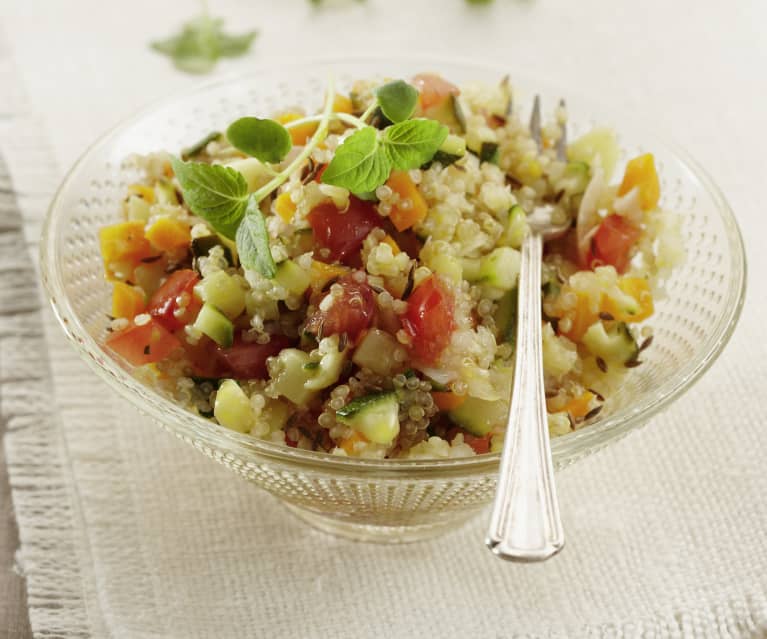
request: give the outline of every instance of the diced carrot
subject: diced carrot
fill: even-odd
[[[277,197],[274,203],[274,209],[275,211],[285,223],[290,223],[296,211],[296,204],[292,201],[290,193],[284,192]]]
[[[145,235],[153,247],[161,251],[171,251],[189,245],[191,238],[190,228],[187,223],[177,219],[166,217],[158,219],[147,229]]]
[[[172,166],[170,162],[165,162],[163,166],[163,172],[166,177],[170,179],[174,176],[174,174]]]
[[[299,146],[303,146],[309,138],[313,136],[317,128],[317,123],[306,123],[288,129],[291,138],[294,145]],[[275,119],[283,125],[306,117],[299,113],[291,112],[287,112],[277,116]]]
[[[311,286],[316,291],[322,290],[329,281],[334,278],[339,278],[351,271],[348,267],[321,262],[317,260],[313,260],[310,269]]]
[[[129,185],[128,189],[129,193],[137,195],[142,198],[147,202],[151,204],[155,202],[155,193],[153,188],[149,186],[137,183]]]
[[[110,264],[116,262],[130,263],[135,265],[143,259],[151,256],[153,252],[150,244],[144,235],[144,223],[140,221],[129,221],[100,228],[99,235],[101,253],[107,270],[107,275],[111,274]]]
[[[563,410],[567,412],[575,419],[585,416],[589,411],[591,407],[591,403],[595,396],[595,395],[588,390],[579,396],[572,399],[564,406]]]
[[[350,98],[344,95],[340,94],[336,94],[334,98],[333,105],[333,111],[337,113],[341,113],[352,114],[353,110],[352,102]]]
[[[602,306],[602,310],[612,315],[617,321],[630,322],[640,322],[650,317],[654,311],[654,307],[652,295],[647,280],[640,277],[623,277],[618,280],[618,286],[623,293],[632,297],[639,303],[639,311],[633,314],[629,313],[613,298],[605,295]]]
[[[112,308],[111,315],[116,318],[121,318],[132,319],[145,310],[146,306],[145,296],[139,289],[126,283],[117,281],[114,284],[112,300]]]
[[[442,411],[448,411],[456,409],[464,403],[466,399],[466,395],[458,395],[452,392],[432,391],[431,394],[433,400],[436,406]]]
[[[598,312],[593,309],[590,296],[586,293],[581,291],[571,291],[577,298],[574,312],[565,315],[572,321],[569,330],[563,332],[568,338],[578,343],[585,332],[592,324],[598,320]]]
[[[627,164],[623,180],[619,188],[618,195],[624,195],[635,187],[639,187],[640,203],[643,210],[651,210],[657,206],[660,196],[660,185],[652,154],[645,154],[630,160]]]
[[[396,255],[401,252],[399,247],[396,242],[391,236],[387,234],[381,241],[381,242],[389,245],[392,249],[393,254]]]
[[[367,442],[368,440],[360,432],[354,431],[350,436],[342,440],[340,447],[345,450],[348,455],[353,455],[355,451],[355,444],[359,442]]]
[[[401,197],[399,204],[392,207],[390,215],[390,219],[399,232],[408,229],[421,222],[427,215],[428,205],[407,171],[393,171],[386,184]],[[406,209],[402,205],[404,201],[410,201],[410,206]]]

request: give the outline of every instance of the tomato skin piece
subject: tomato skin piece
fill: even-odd
[[[641,231],[623,218],[616,214],[611,214],[603,220],[592,239],[590,253],[588,257],[589,267],[596,261],[614,266],[619,273],[624,273],[629,264],[630,260],[629,252],[638,239]]]
[[[139,366],[160,361],[164,359],[176,349],[181,347],[180,341],[160,323],[156,319],[151,319],[145,324],[141,325],[131,324],[128,328],[112,334],[105,341],[106,346],[134,366]]]
[[[375,210],[372,204],[351,196],[349,207],[346,212],[339,211],[332,202],[322,203],[310,211],[307,218],[312,228],[315,241],[320,247],[328,249],[329,253],[326,257],[319,251],[314,252],[317,258],[327,262],[339,261],[348,265],[353,265],[355,261],[359,262],[359,253],[363,242],[372,229],[383,225],[384,220]]]
[[[341,297],[335,300],[329,309],[323,311],[319,309],[308,319],[305,330],[317,334],[321,330],[323,336],[346,333],[351,344],[355,344],[357,340],[366,329],[370,327],[376,315],[375,291],[366,283],[357,282],[350,274],[341,278],[336,282],[344,289]]]
[[[491,434],[489,433],[481,437],[478,437],[466,432],[464,435],[464,442],[474,450],[476,454],[484,454],[490,452]]]
[[[459,95],[460,91],[458,87],[449,82],[437,74],[431,73],[423,73],[415,75],[410,82],[419,92],[419,97],[421,108],[425,110],[433,106],[441,104],[452,95]]]
[[[403,319],[403,328],[413,340],[409,350],[417,360],[425,364],[434,364],[450,341],[455,326],[454,309],[454,299],[452,294],[438,278],[431,276],[420,284],[413,292],[408,301],[408,307]]]
[[[267,344],[260,344],[256,342],[245,342],[239,335],[229,349],[216,348],[216,357],[221,367],[225,370],[225,374],[235,379],[266,379],[268,375],[266,362],[267,358],[277,355],[284,349],[293,345],[294,341],[283,335],[273,335]]]
[[[175,332],[194,320],[201,307],[201,303],[194,295],[194,287],[200,278],[195,271],[188,269],[182,269],[172,273],[165,282],[152,296],[149,302],[147,312],[171,332]],[[184,293],[188,293],[191,298],[184,314],[180,317],[175,317],[174,312],[179,308],[175,299]]]

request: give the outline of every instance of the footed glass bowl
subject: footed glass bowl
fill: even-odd
[[[217,82],[157,104],[118,126],[93,145],[71,169],[50,206],[41,245],[42,278],[57,317],[81,356],[111,387],[159,425],[213,459],[277,496],[295,513],[322,530],[362,540],[401,542],[425,538],[457,527],[493,499],[500,454],[487,454],[471,458],[425,461],[351,459],[285,447],[228,430],[189,412],[141,381],[103,347],[112,286],[104,280],[97,236],[99,227],[118,221],[127,186],[139,176],[124,161],[130,154],[179,149],[245,115],[268,115],[279,109],[299,105],[315,111],[320,105],[329,71],[335,74],[338,90],[345,91],[354,79],[372,77],[408,77],[420,71],[438,71],[457,84],[475,81],[495,82],[511,72],[515,108],[528,113],[532,95],[540,92],[544,105],[555,106],[560,96],[567,98],[570,134],[574,136],[596,124],[615,126],[626,158],[648,150],[654,152],[662,180],[662,204],[684,214],[683,234],[687,258],[666,283],[667,296],[657,302],[655,315],[648,321],[654,327],[654,343],[643,355],[644,365],[632,370],[620,392],[609,398],[596,423],[552,440],[553,463],[560,469],[602,448],[650,420],[654,414],[682,395],[709,367],[727,343],[738,318],[744,298],[745,260],[741,237],[727,201],[706,173],[684,152],[629,123],[622,123],[565,88],[552,87],[497,66],[426,59],[370,59],[351,61],[314,62],[253,71],[251,75]]]

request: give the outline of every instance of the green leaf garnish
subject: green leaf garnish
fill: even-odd
[[[226,35],[222,30],[223,21],[204,14],[184,24],[182,29],[177,35],[150,43],[153,49],[172,58],[176,67],[183,71],[191,73],[206,73],[212,70],[219,58],[239,56],[247,52],[257,32],[253,31],[235,36]]]
[[[247,184],[243,176],[237,171],[228,167],[203,163],[184,162],[174,157],[171,162],[173,170],[180,184],[184,196],[184,200],[193,213],[204,219],[220,234],[230,239],[234,239],[239,224],[245,214],[248,198]]]
[[[379,139],[377,131],[372,127],[366,126],[356,132],[346,139],[342,145],[338,147],[333,158],[322,175],[322,181],[328,184],[343,187],[354,193],[373,191],[387,180],[391,169],[391,165]]]
[[[264,162],[273,163],[279,162],[285,157],[292,147],[292,143],[290,135],[283,125],[271,119],[261,119],[253,117],[244,117],[237,120],[228,127],[226,134],[229,142],[239,150]]]
[[[271,254],[269,239],[264,217],[255,198],[251,196],[248,201],[246,212],[236,232],[236,246],[242,266],[247,269],[256,270],[265,277],[271,279],[276,275],[276,265]]]
[[[384,116],[394,123],[402,122],[409,119],[414,113],[419,93],[416,88],[402,80],[398,80],[385,84],[375,90],[376,97]]]
[[[383,137],[384,147],[392,165],[397,169],[406,170],[417,168],[431,160],[448,135],[447,127],[434,120],[420,119],[397,123],[384,130]]]

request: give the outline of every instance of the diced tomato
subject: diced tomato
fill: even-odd
[[[322,176],[327,168],[329,164],[322,164],[317,170],[313,179],[314,179],[315,182],[320,183],[322,182]]]
[[[440,104],[452,95],[459,95],[460,91],[458,87],[449,82],[437,74],[431,73],[422,73],[412,77],[411,84],[419,90],[421,108],[425,110],[433,106]]]
[[[133,365],[138,366],[159,361],[165,358],[174,350],[181,347],[179,340],[160,323],[151,318],[147,323],[140,326],[132,323],[128,328],[110,335],[106,341],[106,346]]]
[[[148,305],[148,312],[167,329],[174,332],[193,321],[200,309],[201,303],[194,295],[193,291],[195,284],[199,281],[199,277],[195,271],[188,269],[182,269],[172,273],[165,282],[152,296]],[[178,317],[174,314],[179,307],[177,299],[184,293],[188,294],[189,300],[184,313]]]
[[[319,246],[329,250],[329,255],[323,256],[320,251],[315,251],[315,256],[325,261],[338,261],[351,265],[355,260],[359,260],[359,254],[363,241],[372,229],[383,225],[383,219],[375,210],[372,204],[351,196],[348,210],[344,212],[339,211],[333,203],[323,203],[313,209],[308,215],[308,220],[312,228],[315,241]]]
[[[370,326],[376,313],[375,292],[368,284],[357,282],[352,276],[348,275],[338,280],[337,284],[343,288],[342,295],[334,300],[331,306],[326,310],[318,310],[307,320],[306,331],[317,334],[321,330],[323,336],[346,333],[350,342],[354,344],[363,331]]]
[[[216,356],[221,366],[226,370],[226,374],[236,379],[266,379],[268,375],[266,363],[267,358],[276,355],[285,348],[292,346],[293,341],[283,335],[274,335],[267,344],[260,344],[256,342],[245,342],[239,336],[230,348],[226,349],[216,348]]]
[[[484,454],[490,452],[491,434],[489,433],[481,437],[478,437],[464,431],[464,442],[470,446],[477,454]]]
[[[630,260],[629,252],[637,240],[640,234],[640,230],[627,221],[621,215],[611,214],[603,220],[592,240],[590,253],[588,260],[590,267],[595,259],[601,263],[613,265],[620,274],[626,270]]]
[[[413,292],[408,301],[408,307],[403,320],[404,329],[412,338],[411,352],[417,360],[425,364],[434,364],[444,349],[450,341],[452,333],[455,327],[454,308],[454,299],[452,294],[435,276],[431,276],[420,284]]]

